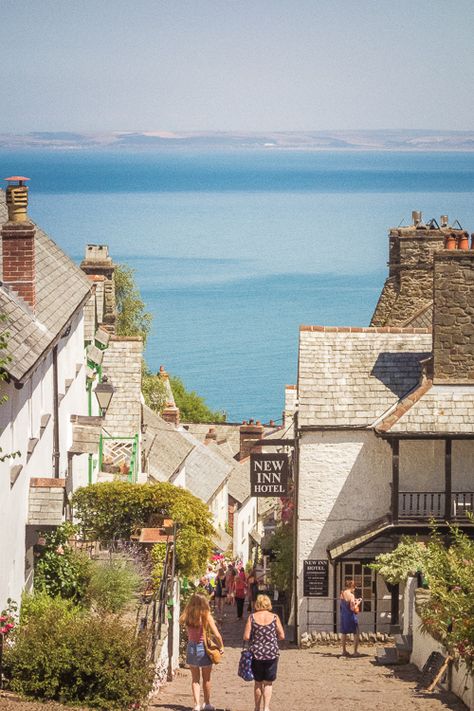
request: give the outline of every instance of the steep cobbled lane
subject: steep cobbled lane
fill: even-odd
[[[281,653],[278,678],[275,684],[271,709],[275,711],[346,711],[350,709],[392,711],[418,710],[423,711],[466,711],[466,706],[450,693],[440,692],[429,694],[416,692],[416,684],[420,674],[412,664],[391,668],[374,666],[375,647],[367,646],[359,648],[363,656],[356,658],[342,658],[337,647],[316,647],[306,650],[299,650],[291,645],[285,645]],[[211,699],[218,711],[253,711],[253,683],[246,683],[237,676],[244,622],[235,621],[235,608],[227,607],[221,629],[226,647],[225,655],[221,664],[213,670],[213,689]],[[148,711],[187,711],[193,708],[190,684],[189,670],[179,669],[173,682],[165,685],[150,705]]]

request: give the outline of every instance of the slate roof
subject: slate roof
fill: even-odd
[[[185,463],[185,470],[186,488],[190,490],[193,494],[207,503],[228,478],[232,468],[232,464],[227,460],[208,446],[204,445],[194,438],[189,432],[184,431],[180,433],[194,446],[192,450],[187,457]]]
[[[298,389],[299,405],[299,426],[370,428],[405,395],[419,385],[421,373],[420,362],[431,354],[432,336],[428,329],[367,328],[350,328],[303,326],[300,330]]]
[[[36,232],[36,308],[34,314],[26,303],[10,289],[2,285],[0,289],[0,312],[6,315],[8,322],[1,324],[1,331],[8,331],[8,350],[11,360],[6,370],[17,380],[23,380],[64,328],[71,317],[90,292],[90,283],[82,271],[38,226]],[[4,191],[0,191],[0,225],[8,220]]]
[[[143,421],[146,426],[146,431],[143,438],[145,455],[148,460],[148,472],[156,481],[168,481],[181,465],[195,445],[184,437],[172,424],[168,423],[144,404],[143,409]]]
[[[424,393],[408,408],[401,412],[394,423],[390,424],[390,418],[387,418],[388,427],[381,427],[381,431],[388,431],[392,433],[441,434],[453,434],[474,433],[474,386],[450,385],[432,385],[430,381]]]
[[[250,457],[240,462],[236,462],[231,471],[228,486],[229,495],[233,497],[240,504],[244,503],[250,496]]]

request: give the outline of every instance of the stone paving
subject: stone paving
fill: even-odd
[[[362,656],[357,658],[342,658],[337,647],[316,647],[306,650],[299,650],[291,645],[286,645],[281,654],[278,679],[274,686],[271,711],[350,711],[354,709],[368,711],[402,711],[406,709],[424,711],[466,711],[467,707],[452,694],[439,691],[429,694],[415,690],[419,674],[413,664],[390,668],[375,666],[374,661],[375,647],[361,647]],[[211,699],[218,711],[253,711],[253,683],[245,683],[237,675],[244,623],[234,621],[235,613],[233,608],[227,608],[223,623],[221,627],[226,647],[222,663],[213,669],[213,689]],[[150,705],[148,711],[188,711],[193,708],[189,670],[180,669],[172,683],[165,684]]]

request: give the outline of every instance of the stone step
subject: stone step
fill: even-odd
[[[409,662],[413,646],[413,640],[412,635],[401,635],[395,635],[394,642],[395,640],[395,646],[397,653],[400,662],[407,663]]]
[[[376,647],[376,658],[375,660],[377,665],[398,665],[402,663],[399,659],[396,648],[394,647]]]

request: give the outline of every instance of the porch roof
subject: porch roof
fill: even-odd
[[[396,434],[425,434],[430,435],[438,433],[447,436],[451,434],[474,434],[474,385],[434,385],[430,384],[417,400],[412,403],[409,408],[396,408],[393,414],[385,419],[378,428],[382,432],[388,432]]]

